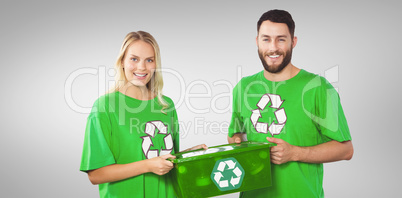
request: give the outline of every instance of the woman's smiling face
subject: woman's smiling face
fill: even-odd
[[[130,45],[126,51],[125,56],[123,61],[123,65],[124,71],[127,81],[138,87],[142,87],[146,86],[154,74],[155,68],[156,70],[155,55],[154,48],[149,44],[143,41],[139,40],[130,44]]]

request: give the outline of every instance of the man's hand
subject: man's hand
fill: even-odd
[[[228,139],[228,143],[236,143],[238,144],[242,142],[242,141],[246,141],[246,138],[244,133],[236,133],[231,137],[228,136],[227,139]]]
[[[271,137],[267,137],[267,139],[269,142],[277,144],[277,146],[274,146],[270,148],[271,154],[271,162],[275,164],[283,164],[289,161],[295,161],[294,159],[295,153],[295,149],[297,149],[297,147],[292,145],[281,139]]]
[[[234,142],[238,144],[240,144],[242,141],[240,137],[235,137]]]

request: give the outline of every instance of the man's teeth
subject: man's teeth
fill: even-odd
[[[278,55],[271,55],[268,57],[273,58],[278,58],[280,56]]]
[[[143,77],[147,75],[145,74],[138,74],[134,73],[134,75],[141,77]]]

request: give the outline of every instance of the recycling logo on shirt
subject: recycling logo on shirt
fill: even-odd
[[[269,94],[264,94],[261,98],[257,104],[258,109],[252,110],[251,121],[254,127],[258,133],[266,133],[269,131],[272,136],[280,134],[282,130],[286,123],[287,117],[284,108],[280,108],[281,104],[282,106],[283,101],[280,96],[281,95]],[[274,113],[276,118],[277,123],[276,124],[273,120],[269,126],[268,123],[258,122],[259,118],[261,118],[261,112],[265,109],[269,102],[271,102],[270,108],[277,109]]]
[[[240,187],[241,186],[244,175],[244,170],[240,164],[235,158],[231,157],[229,158],[221,159],[216,162],[211,174],[211,178],[220,191],[224,191],[236,189]]]
[[[159,156],[172,153],[173,148],[173,144],[172,135],[167,133],[167,126],[160,121],[151,121],[146,123],[145,130],[146,136],[141,137],[143,140],[142,145],[142,149],[146,158],[148,159]],[[164,139],[164,143],[165,149],[161,149],[164,147],[161,147],[160,153],[158,148],[154,150],[149,148],[152,146],[154,146],[152,140],[156,135],[157,134],[161,134],[165,136]]]

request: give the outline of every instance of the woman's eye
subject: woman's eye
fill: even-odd
[[[154,61],[152,59],[148,59],[147,62],[152,63]]]
[[[139,59],[135,58],[131,58],[132,61],[137,61]]]

